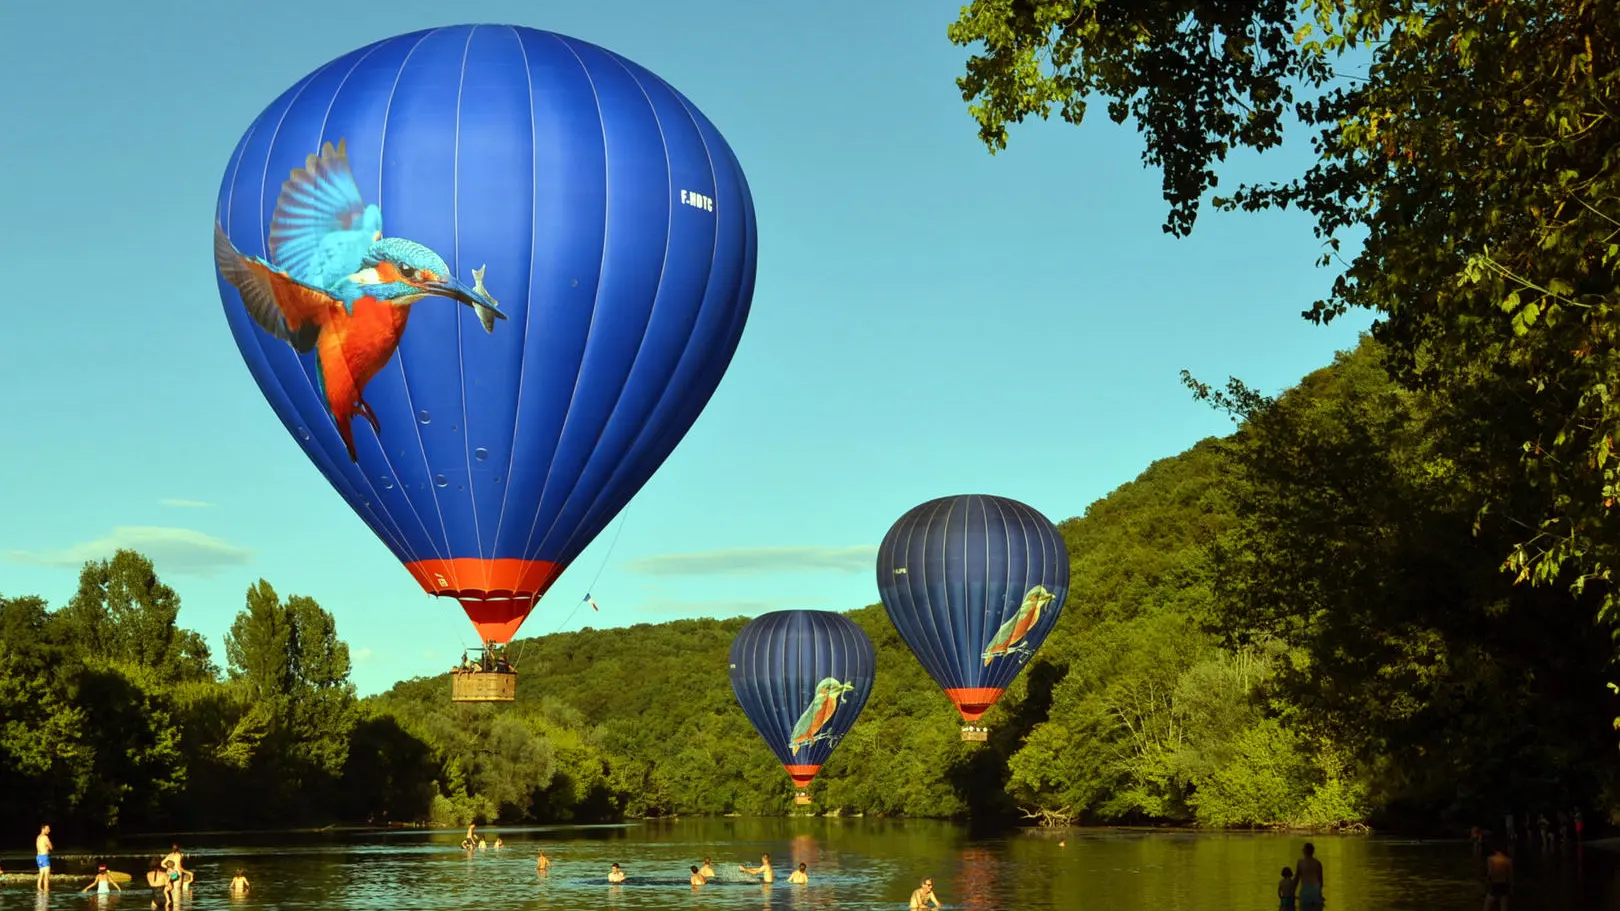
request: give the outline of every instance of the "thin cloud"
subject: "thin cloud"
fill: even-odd
[[[372,648],[366,647],[354,651],[351,655],[352,662],[356,664],[361,664],[370,662],[376,655]]]
[[[210,502],[191,499],[177,498],[165,498],[159,500],[159,504],[166,507],[179,508],[212,508],[215,504]]]
[[[841,547],[817,546],[795,546],[728,548],[699,552],[662,555],[636,559],[625,564],[625,571],[639,574],[671,576],[741,576],[782,573],[827,572],[871,572],[875,563],[878,547],[869,545]]]
[[[812,599],[789,598],[783,599],[685,600],[660,599],[633,603],[631,610],[635,613],[670,618],[711,617],[723,619],[739,616],[754,616],[775,610],[787,609],[795,605],[813,603]]]
[[[206,577],[212,576],[222,567],[244,565],[252,561],[252,551],[198,531],[184,528],[145,526],[119,526],[106,536],[61,550],[11,551],[6,558],[12,562],[49,566],[77,567],[86,562],[111,558],[118,549],[134,550],[151,559],[159,572]]]

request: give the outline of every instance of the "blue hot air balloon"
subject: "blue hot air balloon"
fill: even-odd
[[[971,727],[998,700],[1054,627],[1067,595],[1070,567],[1066,545],[1056,527],[1046,517],[1023,503],[997,496],[965,495],[934,499],[910,510],[891,527],[880,546],[877,562],[877,583],[886,612],[903,639]],[[982,739],[983,729],[964,728],[964,739]]]
[[[729,656],[731,684],[741,708],[799,788],[799,803],[809,803],[805,790],[859,715],[870,694],[876,667],[875,649],[866,633],[847,617],[832,612],[797,610],[766,613],[749,622],[734,639]]]
[[[730,147],[694,104],[648,70],[599,46],[523,27],[467,25],[416,32],[379,41],[338,58],[298,81],[253,121],[227,164],[217,206],[214,249],[226,319],[253,378],[306,455],[429,594],[458,598],[486,644],[509,642],[537,599],[646,482],[691,427],[722,379],[745,326],[756,274],[756,222],[747,182]]]

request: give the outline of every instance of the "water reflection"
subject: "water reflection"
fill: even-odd
[[[342,909],[346,911],[465,911],[470,908],[551,911],[689,909],[696,911],[820,911],[901,908],[922,878],[932,878],[947,907],[967,911],[1134,911],[1235,911],[1276,906],[1273,892],[1280,867],[1296,863],[1305,839],[1293,836],[1085,830],[1064,834],[1023,830],[985,837],[945,823],[868,819],[731,819],[668,822],[642,826],[498,828],[506,848],[468,854],[457,847],[463,831],[188,837],[188,866],[197,872],[196,886],[180,911]],[[1326,870],[1328,906],[1336,911],[1380,911],[1390,908],[1475,911],[1483,899],[1483,860],[1465,839],[1449,842],[1321,837],[1312,839]],[[1517,849],[1515,909],[1562,908],[1620,911],[1620,853],[1596,846],[1542,849],[1539,845]],[[146,911],[150,898],[139,879],[153,851],[167,846],[130,839],[103,858],[111,868],[138,874],[127,895],[82,895],[66,882],[46,896],[15,880],[0,887],[0,911]],[[772,854],[777,881],[769,887],[737,871],[738,864],[756,865],[761,854]],[[690,867],[712,857],[718,876],[696,890],[687,881]],[[227,886],[236,869],[244,869],[254,888],[246,896],[231,896]],[[605,883],[612,862],[622,863],[630,879],[620,886]],[[788,884],[787,876],[801,862],[808,866],[809,885]],[[541,848],[553,863],[548,876],[537,876],[534,864]]]

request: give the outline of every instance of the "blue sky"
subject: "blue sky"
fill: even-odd
[[[1219,382],[1232,374],[1273,392],[1323,364],[1370,322],[1360,313],[1319,329],[1297,315],[1331,284],[1306,216],[1204,214],[1192,239],[1165,236],[1158,174],[1141,168],[1139,134],[1098,115],[1080,129],[1057,123],[1018,127],[1008,152],[987,155],[954,82],[968,53],[944,37],[961,2],[878,4],[838,1],[785,8],[743,0],[524,2],[71,3],[7,0],[0,24],[0,165],[9,176],[0,225],[12,288],[0,351],[0,504],[0,594],[69,598],[81,563],[126,545],[146,552],[183,598],[182,622],[219,645],[250,584],[264,576],[281,592],[311,595],[336,614],[363,694],[443,668],[476,638],[456,602],[428,598],[305,459],[243,367],[222,313],[210,254],[212,208],[224,165],[249,122],[284,89],[332,57],[391,34],[461,22],[521,23],[599,43],[655,71],[694,101],[727,137],[749,177],[759,221],[759,271],[752,316],[726,380],[690,434],[627,509],[542,600],[521,634],[803,607],[843,610],[877,601],[872,557],[885,529],[911,505],[937,496],[976,491],[1020,498],[1059,521],[1203,436],[1228,432],[1228,420],[1189,399],[1179,369]],[[1296,140],[1278,152],[1235,159],[1224,182],[1304,164],[1309,144]],[[589,585],[602,612],[574,609]]]

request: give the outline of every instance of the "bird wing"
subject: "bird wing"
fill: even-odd
[[[304,285],[259,259],[245,256],[238,252],[220,225],[216,222],[214,248],[216,264],[222,274],[240,293],[246,310],[259,325],[276,337],[288,342],[301,354],[314,349],[322,327],[330,317],[333,308],[343,306],[324,292]]]
[[[817,711],[822,701],[821,696],[815,696],[799,718],[793,730],[791,737],[793,748],[792,752],[796,754],[800,746],[813,736]]]
[[[360,270],[366,252],[381,230],[380,209],[365,204],[350,170],[346,155],[346,140],[340,140],[335,148],[330,142],[323,144],[320,155],[309,155],[303,168],[294,170],[283,185],[272,217],[269,238],[270,259],[299,280],[318,287],[330,288],[336,280]]]

